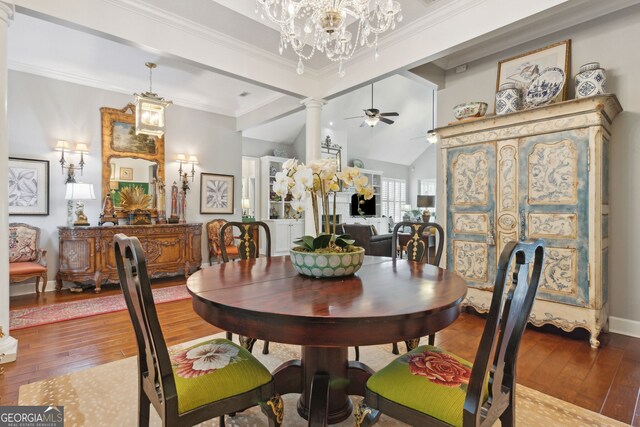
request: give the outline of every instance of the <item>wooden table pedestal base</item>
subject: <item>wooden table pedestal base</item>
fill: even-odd
[[[297,393],[301,394],[297,407],[298,412],[304,419],[325,420],[330,424],[336,424],[348,418],[354,408],[348,395],[355,395],[364,396],[366,382],[373,372],[368,366],[360,362],[348,361],[347,353],[347,347],[324,347],[302,346],[302,360],[294,360],[286,362],[276,369],[273,374],[275,382],[276,391],[280,394]]]

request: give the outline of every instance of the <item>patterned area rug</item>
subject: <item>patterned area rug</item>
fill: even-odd
[[[69,302],[60,303],[41,307],[35,307],[24,309],[10,310],[10,329],[14,330],[60,322],[68,320],[98,315],[117,311],[121,311],[127,309],[123,295],[113,295]],[[185,285],[181,285],[155,289],[152,290],[156,304],[158,304],[191,298]]]
[[[135,356],[111,363],[38,382],[21,386],[19,392],[19,405],[64,405],[65,417],[65,426],[131,426],[137,423],[137,365]],[[529,427],[550,426],[625,426],[625,424],[520,385],[517,389],[517,425]],[[286,360],[300,357],[299,347],[274,343],[270,343],[270,355],[262,355],[262,341],[258,341],[252,353],[272,371]],[[390,346],[361,347],[361,360],[375,370],[380,369],[394,358]],[[226,426],[267,426],[267,420],[260,410],[255,407],[231,417],[226,417]],[[299,394],[284,395],[285,409],[284,426],[307,426],[306,421],[299,417],[296,410],[296,404]],[[379,426],[401,426],[406,425],[383,415]],[[151,407],[151,426],[161,426],[160,419]],[[199,424],[204,427],[218,426],[218,419]],[[338,426],[352,426],[354,420],[350,417]],[[223,338],[224,332],[208,338]],[[354,403],[362,398],[355,396]],[[190,345],[184,342],[180,347]]]

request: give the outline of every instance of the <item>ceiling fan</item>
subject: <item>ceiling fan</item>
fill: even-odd
[[[360,127],[364,127],[366,125],[373,127],[379,122],[391,125],[395,122],[385,117],[396,116],[400,115],[396,112],[389,112],[381,113],[380,110],[373,107],[373,83],[371,86],[371,108],[363,110],[365,112],[365,116],[357,116],[346,118],[344,119],[346,120],[358,118],[364,118],[364,120],[360,126]]]

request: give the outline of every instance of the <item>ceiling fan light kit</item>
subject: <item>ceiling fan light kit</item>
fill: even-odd
[[[298,74],[304,74],[303,60],[310,60],[317,51],[324,53],[329,60],[339,63],[338,74],[341,78],[345,73],[343,64],[352,57],[358,46],[374,48],[374,58],[378,57],[377,47],[379,35],[395,27],[396,23],[402,21],[401,7],[398,1],[392,0],[256,0],[256,13],[260,13],[261,18],[266,17],[280,27],[280,36],[279,53],[282,54],[290,45],[299,58],[297,69]]]
[[[436,131],[432,130],[431,130],[427,132],[426,141],[431,144],[435,144],[439,141],[439,137]]]
[[[373,107],[373,83],[371,86],[371,103],[372,107],[368,109],[363,110],[366,114],[363,116],[359,116],[344,118],[347,120],[357,118],[364,118],[364,120],[359,127],[363,127],[366,125],[372,127],[376,126],[378,122],[382,122],[389,125],[394,123],[394,121],[387,118],[388,117],[393,116],[397,117],[400,114],[396,112],[389,112],[381,113],[380,110]]]

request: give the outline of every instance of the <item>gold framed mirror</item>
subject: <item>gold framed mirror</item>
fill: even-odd
[[[165,180],[165,167],[164,136],[157,137],[140,134],[135,136],[135,107],[132,103],[121,109],[105,107],[100,109],[102,125],[102,199],[111,194],[115,209],[119,217],[123,216],[122,208],[119,204],[119,192],[126,187],[141,187],[146,194],[154,194],[153,182],[154,178],[163,185]],[[149,208],[154,216],[157,210]]]

